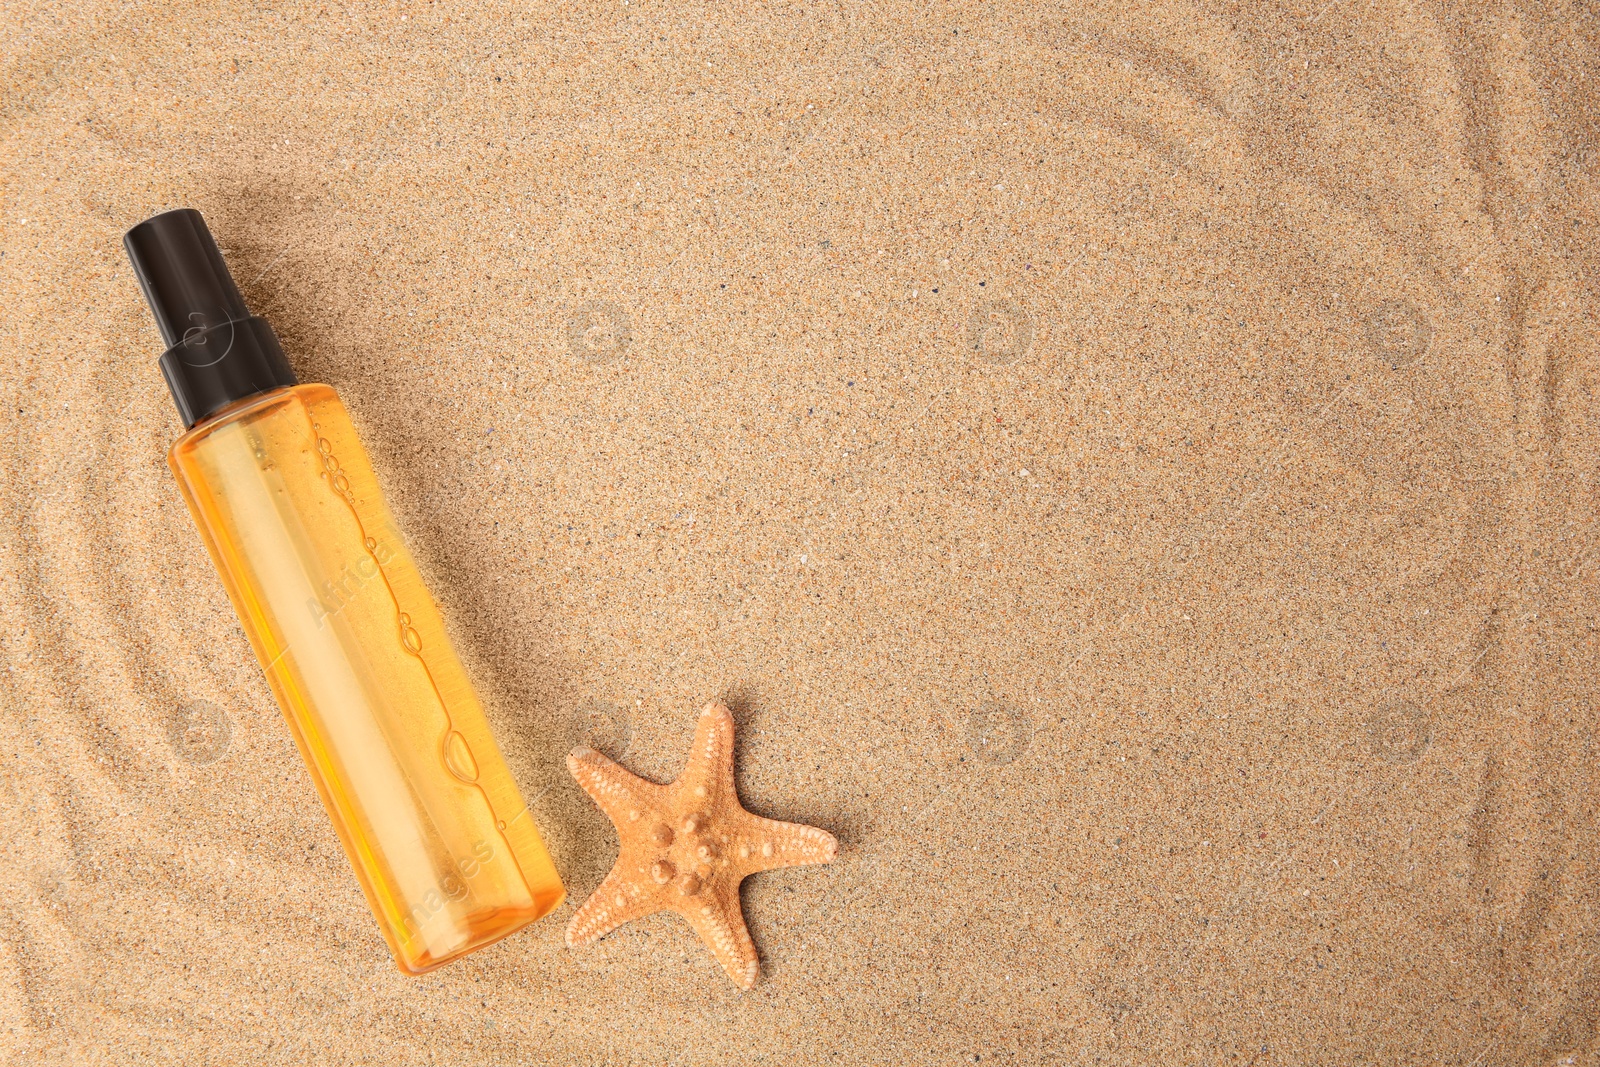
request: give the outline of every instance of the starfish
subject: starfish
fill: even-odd
[[[837,852],[837,839],[819,828],[758,817],[745,810],[737,794],[733,773],[734,723],[727,706],[712,702],[701,711],[688,764],[674,782],[664,786],[640,778],[589,747],[579,746],[567,758],[568,770],[614,824],[621,844],[617,863],[588,900],[575,913],[565,933],[569,947],[587,944],[625,923],[664,910],[676,911],[689,922],[738,986],[752,989],[759,972],[758,956],[745,926],[738,887],[749,874],[781,867],[832,862]]]

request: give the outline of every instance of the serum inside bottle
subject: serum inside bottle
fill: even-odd
[[[510,934],[554,909],[565,897],[559,876],[489,730],[488,722],[382,495],[348,413],[332,387],[297,382],[268,324],[248,312],[199,213],[182,210],[155,216],[127,233],[125,245],[169,348],[160,363],[188,429],[171,448],[167,459],[399,968],[417,975]]]

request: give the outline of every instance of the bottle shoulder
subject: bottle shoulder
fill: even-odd
[[[227,427],[253,423],[279,415],[286,406],[307,409],[326,406],[331,403],[342,405],[335,390],[329,385],[318,383],[303,383],[273,390],[241,400],[190,428],[173,443],[169,452],[176,454],[193,447],[217,431]]]

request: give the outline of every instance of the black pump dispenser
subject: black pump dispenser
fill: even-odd
[[[126,232],[123,244],[168,349],[158,361],[186,427],[190,427],[236,401],[298,383],[269,323],[249,312],[201,215],[192,209],[178,209],[153,216]]]

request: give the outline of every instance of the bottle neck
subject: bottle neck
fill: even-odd
[[[191,331],[165,352],[158,363],[187,429],[240,401],[299,383],[268,323],[260,317],[252,316]]]

